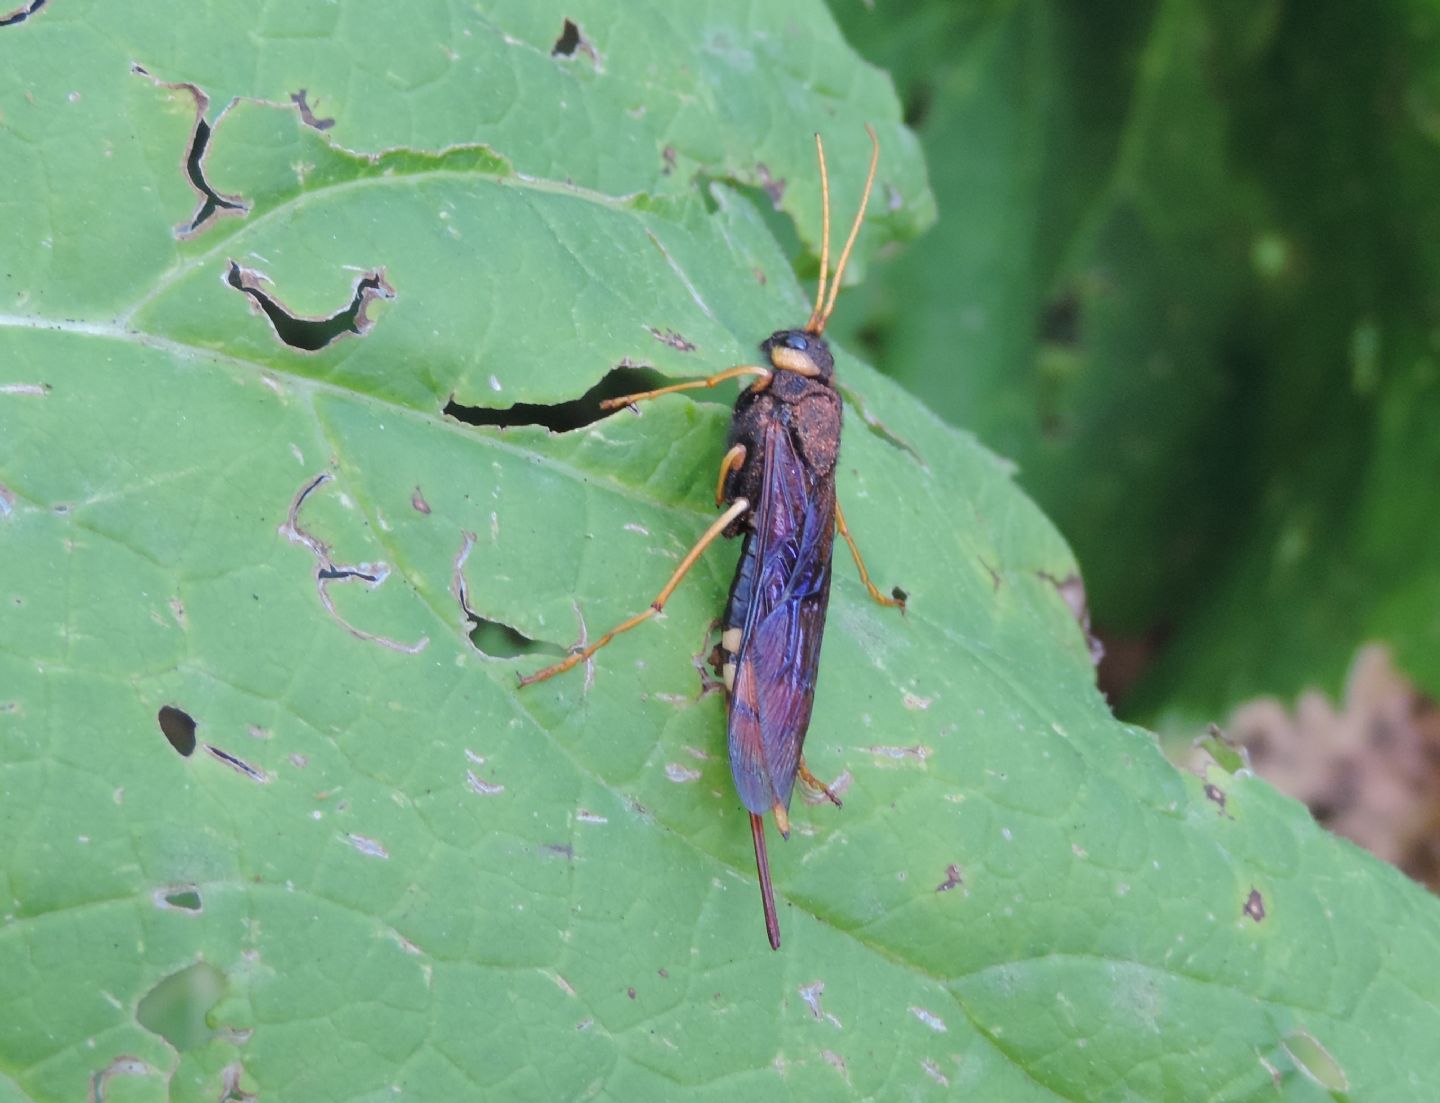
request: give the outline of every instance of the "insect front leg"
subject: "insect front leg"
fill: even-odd
[[[522,688],[531,684],[548,679],[586,661],[620,634],[633,628],[661,612],[666,602],[684,577],[711,543],[720,536],[726,527],[751,507],[749,501],[743,497],[737,499],[726,512],[716,519],[684,557],[668,581],[647,609],[629,618],[606,633],[588,647],[574,652],[562,661],[528,676],[520,676],[519,683]]]
[[[649,391],[604,400],[600,403],[601,409],[612,410],[673,393],[693,389],[712,388],[727,380],[749,375],[758,376],[760,381],[752,385],[755,389],[765,389],[773,374],[772,369],[756,365],[739,365],[703,379],[675,384]]]
[[[906,595],[896,586],[893,597],[882,594],[872,581],[859,550],[847,526],[841,506],[837,500],[835,510],[835,521],[837,531],[847,544],[857,567],[862,581],[872,598],[878,603],[885,606],[898,607],[903,613],[906,606]]]

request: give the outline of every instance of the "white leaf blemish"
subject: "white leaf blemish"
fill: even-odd
[[[376,840],[359,834],[350,833],[345,836],[348,842],[361,853],[367,856],[385,859],[389,858],[388,852],[383,845]]]
[[[467,770],[466,774],[467,784],[472,791],[479,795],[485,796],[496,795],[504,792],[506,787],[502,784],[487,782],[476,775],[473,771]]]
[[[908,1010],[921,1022],[935,1031],[941,1033],[949,1032],[946,1024],[941,1018],[922,1008],[911,1005]]]

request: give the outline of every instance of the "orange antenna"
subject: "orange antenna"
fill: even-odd
[[[817,335],[822,333],[833,311],[842,282],[843,273],[858,235],[872,191],[879,159],[879,142],[874,130],[867,122],[866,129],[872,142],[872,155],[860,205],[840,257],[830,289],[829,297],[818,319],[806,328]]]
[[[828,175],[822,139],[817,131],[815,137],[819,165],[822,195],[822,248],[819,279],[814,310],[805,328],[807,332],[819,333],[818,325],[823,329],[823,324],[820,320],[828,276],[830,236],[830,203]]]

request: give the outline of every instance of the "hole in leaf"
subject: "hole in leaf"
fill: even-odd
[[[369,303],[376,298],[394,299],[395,293],[378,270],[367,273],[355,283],[351,303],[332,316],[311,318],[294,314],[261,286],[267,280],[259,273],[244,268],[231,260],[225,279],[229,285],[247,295],[270,322],[278,338],[287,345],[305,351],[316,351],[347,334],[364,335],[373,323],[367,313]]]
[[[212,132],[210,124],[201,116],[197,121],[191,145],[186,157],[185,168],[191,183],[201,195],[201,204],[188,225],[182,228],[182,233],[191,234],[222,212],[242,214],[248,210],[247,204],[221,195],[212,188],[204,174],[203,161]]]
[[[217,217],[246,214],[250,208],[240,198],[223,196],[212,188],[205,176],[203,164],[212,134],[212,126],[206,117],[210,104],[209,96],[198,86],[189,82],[169,82],[160,79],[139,63],[132,63],[131,72],[153,82],[157,87],[185,93],[193,100],[195,111],[195,125],[181,165],[187,180],[200,197],[200,205],[190,220],[175,227],[176,235],[183,238],[195,236],[204,226]]]
[[[474,613],[466,611],[472,627],[469,636],[471,643],[483,654],[491,658],[508,659],[534,655],[563,656],[566,650],[549,642],[533,640],[509,625],[481,617]]]
[[[192,886],[174,888],[166,891],[160,896],[165,906],[181,910],[193,912],[199,912],[203,910],[203,902],[199,891]]]
[[[189,714],[177,707],[167,705],[160,708],[157,719],[161,730],[172,747],[180,754],[185,757],[192,755],[196,747],[196,737],[197,723]]]
[[[0,28],[12,26],[22,23],[45,6],[47,0],[31,0],[31,2],[22,6],[7,14],[0,17]]]
[[[564,21],[562,31],[552,47],[552,56],[572,57],[580,45],[582,38],[578,25],[566,17]]]
[[[226,979],[222,972],[204,961],[200,961],[162,979],[138,1002],[136,1017],[141,1026],[162,1037],[181,1053],[200,1048],[214,1036],[215,1030],[207,1023],[207,1016],[226,992]]]
[[[504,408],[462,405],[451,399],[444,408],[443,414],[470,425],[506,428],[527,425],[541,426],[552,432],[566,432],[586,426],[616,412],[601,409],[600,404],[603,400],[657,388],[673,381],[652,369],[623,365],[612,370],[580,398],[553,404],[518,403]]]

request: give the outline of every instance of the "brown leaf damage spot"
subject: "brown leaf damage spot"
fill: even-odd
[[[1207,799],[1216,804],[1218,809],[1221,813],[1225,813],[1227,798],[1226,793],[1217,786],[1212,783],[1206,783],[1204,786],[1204,792]]]
[[[646,326],[647,331],[659,342],[679,352],[692,352],[696,350],[697,346],[675,330],[668,328],[662,329],[652,326]]]
[[[307,90],[303,88],[290,95],[290,101],[295,105],[303,124],[321,132],[327,130],[334,126],[336,120],[332,117],[317,118],[307,100]]]
[[[431,515],[431,507],[422,492],[419,486],[416,486],[412,495],[411,503],[413,508],[418,512],[424,515]],[[473,540],[473,534],[471,538]]]
[[[945,879],[935,887],[935,893],[942,893],[951,891],[963,885],[963,872],[959,864],[951,864],[947,866]]]
[[[253,781],[262,784],[268,783],[271,779],[265,772],[251,765],[245,761],[209,743],[204,745],[207,752],[218,761]]]
[[[1083,580],[1078,572],[1072,572],[1062,579],[1043,571],[1038,575],[1053,586],[1068,608],[1080,629],[1087,645],[1092,664],[1098,666],[1105,655],[1105,646],[1092,632],[1088,598]]]
[[[241,197],[223,195],[210,184],[205,174],[204,163],[213,129],[206,116],[210,106],[209,96],[196,85],[188,82],[167,82],[156,77],[140,64],[134,64],[131,71],[150,80],[158,87],[186,94],[194,101],[195,120],[182,162],[182,170],[188,182],[199,198],[197,209],[190,219],[173,228],[177,237],[186,238],[196,235],[218,218],[247,215],[249,207]]]
[[[1257,923],[1262,922],[1266,917],[1267,912],[1262,894],[1253,886],[1242,909],[1242,913]]]
[[[318,595],[327,613],[356,638],[407,654],[416,654],[428,647],[429,639],[423,636],[412,645],[358,628],[346,620],[336,608],[330,590],[331,584],[358,581],[377,587],[383,584],[389,576],[389,566],[384,564],[337,565],[332,559],[327,545],[301,527],[299,517],[305,503],[311,494],[333,478],[324,471],[309,480],[298,490],[290,506],[285,523],[277,530],[289,540],[308,549],[316,559],[316,579]]]
[[[785,179],[773,177],[767,165],[763,163],[756,163],[756,174],[760,186],[770,200],[776,210],[780,210],[787,183]]]
[[[21,24],[41,10],[46,4],[48,0],[29,0],[31,1],[0,17],[0,28],[15,26]]]
[[[231,259],[224,278],[227,284],[250,298],[253,310],[268,319],[277,337],[283,343],[300,351],[315,352],[348,335],[364,336],[374,323],[368,314],[370,303],[377,299],[392,300],[396,297],[394,289],[386,282],[382,269],[365,272],[355,283],[350,303],[334,314],[311,316],[297,314],[286,307],[264,287],[270,280],[258,271],[245,268]]]
[[[175,751],[184,757],[192,755],[196,747],[196,736],[197,724],[193,717],[182,709],[171,705],[165,705],[159,709],[157,720],[162,733]]]

